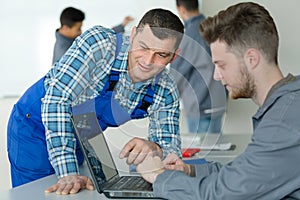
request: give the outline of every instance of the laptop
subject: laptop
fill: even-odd
[[[99,124],[95,112],[74,115],[73,111],[72,121],[76,134],[78,140],[80,145],[89,169],[94,185],[99,193],[104,193],[105,196],[109,198],[138,198],[142,199],[147,198],[147,199],[156,198],[153,192],[152,185],[146,181],[140,176],[133,175],[131,176],[121,176],[118,171],[115,163],[113,159],[104,135]]]

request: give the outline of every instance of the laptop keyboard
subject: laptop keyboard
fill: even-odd
[[[113,185],[110,189],[123,190],[133,190],[131,189],[138,190],[148,190],[152,189],[152,185],[144,180],[142,177],[138,176],[123,176],[114,184]]]

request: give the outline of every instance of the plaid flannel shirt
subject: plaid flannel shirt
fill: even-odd
[[[74,131],[70,120],[71,114],[71,106],[78,104],[95,97],[100,94],[107,80],[111,69],[114,62],[119,62],[120,79],[116,86],[114,98],[118,100],[121,106],[131,113],[141,99],[146,93],[148,84],[155,84],[155,76],[153,79],[138,83],[132,83],[128,74],[128,52],[130,47],[129,38],[123,35],[123,43],[117,58],[115,61],[116,38],[115,34],[112,30],[104,28],[100,26],[95,26],[84,33],[76,39],[70,48],[62,58],[54,64],[52,69],[47,74],[44,82],[46,93],[42,105],[42,120],[45,126],[47,147],[49,152],[49,159],[55,170],[56,174],[59,178],[69,175],[79,174],[78,165],[75,152],[76,148],[76,141]],[[171,152],[181,155],[179,132],[179,98],[177,89],[173,79],[169,76],[169,72],[166,68],[162,73],[155,91],[154,100],[153,104],[148,108],[149,126],[149,140],[155,142],[162,148],[164,156]]]

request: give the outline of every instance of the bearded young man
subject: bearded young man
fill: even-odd
[[[212,52],[212,59],[215,65],[214,78],[222,82],[228,91],[230,97],[234,99],[243,98],[250,98],[260,107],[253,117],[253,128],[254,132],[250,143],[242,154],[237,157],[231,162],[225,165],[218,163],[210,163],[199,165],[186,165],[175,155],[171,154],[161,163],[160,159],[148,157],[137,168],[144,178],[153,184],[155,196],[173,200],[180,199],[226,200],[291,199],[300,199],[300,170],[299,166],[300,160],[300,125],[299,121],[300,105],[300,77],[288,74],[285,78],[279,68],[278,59],[278,49],[279,39],[277,30],[274,22],[268,11],[263,7],[255,3],[248,2],[234,5],[225,10],[219,12],[216,16],[208,18],[199,26],[203,36],[210,45]]]

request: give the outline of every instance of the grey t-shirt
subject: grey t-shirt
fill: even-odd
[[[73,43],[75,39],[66,37],[59,33],[58,28],[55,33],[56,41],[54,47],[53,55],[52,64],[62,57],[64,54],[72,44]]]

